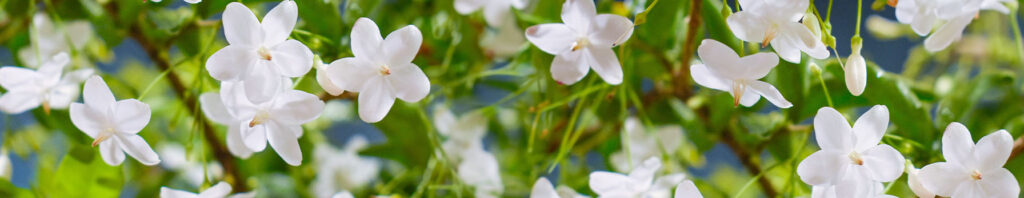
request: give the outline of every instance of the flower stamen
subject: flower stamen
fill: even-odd
[[[381,65],[380,67],[380,71],[378,72],[382,73],[380,74],[386,76],[391,74],[391,71],[388,65]]]
[[[852,163],[858,165],[863,165],[864,163],[864,161],[860,154],[856,152],[851,152],[848,156]]]
[[[982,179],[982,174],[977,170],[973,170],[971,174],[971,178],[977,181]]]
[[[110,138],[114,133],[114,129],[112,128],[107,128],[107,129],[99,133],[95,140],[91,143],[92,147],[96,147],[98,145],[102,142]]]
[[[269,119],[269,113],[265,112],[266,111],[261,111],[261,112],[256,114],[252,120],[250,121],[249,126],[251,128],[257,125],[259,125],[265,122]]]
[[[272,57],[268,49],[264,47],[260,47],[257,51],[258,55],[263,59],[269,61],[273,60],[272,59]]]
[[[588,38],[582,37],[578,39],[577,40],[577,41],[572,44],[572,51],[574,52],[590,45]]]
[[[742,97],[745,92],[745,88],[746,86],[744,82],[740,81],[739,81],[735,83],[734,83],[732,88],[732,92],[734,97],[734,107],[738,107]]]
[[[761,43],[761,47],[763,48],[767,47],[774,38],[776,36],[777,30],[775,29],[777,29],[773,24],[765,33],[764,38]]]

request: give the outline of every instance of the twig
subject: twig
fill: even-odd
[[[1023,136],[1021,137],[1020,137],[1014,142],[1009,159],[1012,159],[1017,156],[1023,151],[1024,151],[1024,136]]]
[[[689,74],[690,73],[688,65],[696,47],[696,34],[702,23],[701,11],[703,2],[703,0],[692,0],[691,9],[688,26],[682,53],[680,56],[682,65],[673,71],[673,76],[674,94],[684,101],[692,95],[691,90]]]

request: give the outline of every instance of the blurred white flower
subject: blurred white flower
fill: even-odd
[[[900,0],[897,4],[895,13],[897,20],[901,23],[910,25],[916,34],[923,36],[928,35],[931,31],[934,25],[938,20],[937,12],[936,8],[940,2],[932,0]]]
[[[314,156],[316,156],[317,175],[311,185],[315,197],[325,197],[337,196],[338,191],[363,188],[378,176],[381,168],[380,162],[371,157],[363,157],[358,155],[359,151],[368,147],[370,143],[362,136],[353,136],[346,144],[344,148],[340,150],[334,148],[326,143],[318,144],[314,150]]]
[[[350,192],[346,191],[343,191],[339,192],[330,197],[331,198],[354,198],[354,197]]]
[[[243,145],[252,151],[257,152],[264,150],[268,141],[281,158],[290,165],[296,166],[301,164],[302,156],[297,139],[303,135],[302,124],[309,122],[317,118],[323,110],[324,104],[317,96],[299,90],[279,89],[267,102],[255,103],[246,98],[245,91],[250,85],[240,81],[236,82],[224,81],[221,85],[221,99],[228,112],[224,116],[224,112],[212,113],[218,122],[225,122],[229,127],[228,136],[232,135],[233,131],[230,126],[237,125]],[[217,104],[210,95],[204,97],[213,110]],[[280,84],[290,87],[291,82],[287,78],[279,77]],[[229,147],[237,147],[237,143],[232,143],[232,137],[228,137]],[[236,155],[246,153],[241,148]]]
[[[1014,142],[1012,137],[1006,130],[999,130],[983,137],[975,144],[971,138],[971,134],[965,126],[957,122],[952,122],[946,129],[942,138],[942,151],[946,162],[938,162],[927,165],[920,170],[918,177],[924,188],[938,196],[955,198],[978,197],[996,197],[1003,198],[1018,197],[1020,192],[1020,186],[1012,173],[1003,166],[1009,158]]]
[[[919,173],[920,169],[915,168],[912,163],[907,163],[906,173],[908,174],[907,184],[915,195],[919,197],[931,198],[935,197],[935,194],[927,190],[923,185],[920,179]]]
[[[513,19],[511,8],[520,9],[524,9],[527,4],[527,0],[454,0],[454,6],[457,12],[464,15],[470,14],[478,10],[483,10],[483,13],[488,24],[492,26],[499,26],[504,23],[508,23],[508,19]]]
[[[821,149],[804,159],[797,167],[797,173],[804,182],[814,186],[822,186],[835,185],[837,197],[863,197],[855,193],[880,192],[876,190],[868,190],[876,183],[893,181],[902,175],[904,167],[904,158],[898,151],[886,144],[879,144],[888,126],[889,112],[885,105],[876,105],[857,119],[852,128],[842,114],[830,107],[820,108],[814,120],[815,139]],[[873,195],[878,193],[868,193]]]
[[[754,43],[761,43],[762,48],[770,44],[780,58],[792,63],[800,63],[801,51],[816,59],[826,59],[830,54],[819,38],[815,37],[811,30],[799,22],[804,16],[810,2],[803,0],[738,0],[743,10],[732,14],[727,19],[727,24],[734,34],[741,40]]]
[[[236,2],[229,3],[223,14],[224,35],[230,45],[221,49],[210,56],[206,63],[209,74],[214,78],[221,81],[241,80],[247,83],[245,93],[249,99],[256,103],[269,101],[283,85],[277,79],[283,77],[299,77],[305,75],[313,65],[313,55],[309,48],[298,41],[288,39],[297,20],[297,7],[294,1],[285,0],[268,12],[261,23],[251,11],[243,4]]]
[[[530,194],[530,198],[585,198],[588,196],[581,195],[576,192],[572,189],[564,185],[560,185],[556,190],[550,181],[543,177],[540,177],[535,183]]]
[[[32,20],[31,41],[31,45],[18,51],[18,58],[29,67],[35,68],[40,66],[44,62],[60,53],[82,49],[88,41],[92,39],[93,35],[93,29],[91,25],[88,21],[81,20],[65,21],[62,25],[58,25],[53,22],[46,13],[41,12],[34,15]]]
[[[703,198],[703,197],[699,190],[696,186],[693,181],[689,180],[686,180],[681,183],[677,185],[675,192],[674,198]]]
[[[70,119],[75,126],[90,137],[96,139],[91,143],[94,147],[98,145],[100,154],[105,162],[110,165],[120,165],[125,158],[125,152],[144,165],[154,165],[160,162],[159,157],[142,137],[137,134],[150,122],[151,111],[150,106],[135,99],[117,101],[109,88],[102,78],[98,76],[93,76],[85,82],[83,93],[84,103],[75,103],[70,105]]]
[[[430,84],[429,80],[422,70],[412,62],[419,50],[422,43],[422,36],[419,29],[411,25],[406,26],[389,34],[386,39],[382,37],[377,25],[371,20],[367,18],[359,18],[353,27],[351,36],[353,57],[345,58],[332,62],[327,69],[329,78],[337,87],[347,91],[359,92],[358,101],[358,109],[360,117],[365,122],[374,123],[383,119],[390,110],[396,98],[409,102],[416,102],[424,98],[430,92]]]
[[[860,52],[860,48],[861,47],[857,46],[852,53],[848,58],[844,68],[845,78],[846,85],[851,94],[855,96],[859,96],[863,93],[866,88],[867,76],[867,68],[866,62]]]
[[[17,67],[0,67],[0,85],[8,91],[0,99],[0,111],[11,114],[17,114],[42,106],[45,112],[49,113],[50,109],[66,109],[77,98],[80,91],[79,86],[87,78],[93,74],[93,69],[80,69],[63,75],[65,66],[69,63],[68,53],[59,53],[46,61],[36,70]]]
[[[594,2],[590,0],[567,0],[563,5],[561,15],[563,23],[557,23],[541,24],[530,27],[526,30],[526,38],[537,47],[545,52],[555,55],[550,70],[553,78],[560,83],[570,85],[580,81],[592,69],[608,84],[617,85],[621,83],[623,79],[622,69],[615,53],[611,48],[623,43],[630,38],[633,31],[633,23],[625,17],[611,14],[596,14],[596,8]]]
[[[443,144],[442,148],[453,162],[458,163],[470,152],[483,149],[482,141],[486,133],[488,119],[478,111],[473,111],[457,118],[445,105],[437,104],[434,108],[433,114],[434,124],[440,134],[447,138]]]
[[[960,39],[965,29],[978,14],[981,10],[994,10],[1005,14],[1009,14],[1009,9],[1001,3],[1010,1],[1006,0],[959,0],[957,1],[941,1],[937,2],[934,8],[935,15],[940,19],[946,20],[946,23],[933,32],[925,41],[924,45],[926,50],[932,52],[936,52],[944,49],[954,42]]]
[[[344,90],[336,85],[327,75],[328,70],[327,69],[330,65],[322,62],[318,60],[319,61],[314,61],[314,67],[316,70],[316,78],[318,83],[324,91],[325,90],[329,95],[337,96],[345,92]]]
[[[5,148],[0,148],[0,178],[2,178],[6,180],[10,180],[12,175],[12,164],[10,160],[8,150]]]
[[[485,19],[490,27],[495,27],[497,31],[487,31],[480,45],[498,57],[508,57],[516,55],[522,47],[526,40],[522,33],[522,29],[517,26],[516,21],[511,9],[524,9],[527,4],[527,0],[455,0],[454,5],[456,11],[463,15],[467,15],[482,9]]]
[[[496,30],[487,30],[480,44],[483,48],[487,49],[497,57],[502,58],[514,56],[518,54],[523,47],[526,39],[522,33],[523,31],[515,22],[511,17],[508,22],[503,23],[498,26]]]
[[[884,186],[879,182],[866,182],[854,180],[845,180],[835,185],[821,185],[812,187],[811,198],[829,198],[846,197],[869,198],[898,198],[895,196],[884,194]],[[837,193],[836,186],[849,186],[845,189],[853,190]]]
[[[159,155],[162,160],[161,166],[168,170],[179,172],[179,176],[194,186],[200,186],[204,181],[204,177],[208,181],[215,181],[220,180],[223,175],[222,167],[216,161],[212,161],[205,167],[196,160],[189,160],[185,148],[178,144],[172,143],[166,143],[158,146]]]
[[[457,173],[459,178],[465,183],[475,187],[475,197],[482,198],[495,198],[500,197],[504,191],[504,187],[500,175],[500,169],[497,159],[490,153],[481,149],[475,149],[465,154],[464,159],[458,166]]]
[[[232,188],[228,183],[224,182],[220,182],[215,185],[198,193],[194,193],[181,190],[174,189],[166,187],[161,187],[160,192],[160,197],[163,198],[231,198],[250,198],[254,197],[254,193],[241,193],[230,195]]]
[[[627,172],[631,171],[630,166],[636,166],[640,164],[645,160],[652,157],[659,157],[664,154],[668,154],[669,156],[681,146],[683,137],[683,129],[677,126],[670,126],[660,127],[650,133],[646,131],[642,123],[636,117],[629,117],[624,124],[624,133],[622,133],[621,143],[624,147],[628,145],[629,157],[632,157],[627,160],[627,148],[613,153],[609,156],[614,169],[620,172]],[[670,152],[664,153],[662,151]]]
[[[672,187],[677,185],[685,180],[685,175],[678,173],[662,176],[655,179],[656,172],[660,169],[662,164],[659,158],[653,156],[637,166],[627,175],[612,172],[598,171],[592,172],[589,177],[589,187],[600,197],[661,197],[665,198],[670,197]]]
[[[754,105],[762,96],[777,107],[788,108],[792,106],[773,85],[757,80],[764,77],[778,64],[778,58],[775,54],[763,52],[740,58],[732,49],[718,41],[710,39],[704,39],[698,49],[698,55],[705,64],[695,64],[690,67],[692,79],[699,84],[712,89],[730,92],[734,98],[734,105],[741,104],[748,107]]]
[[[203,0],[183,0],[186,2],[192,4],[196,4],[201,2]],[[156,2],[160,2],[163,0],[151,0],[149,1]]]

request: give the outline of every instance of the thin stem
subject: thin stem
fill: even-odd
[[[1010,19],[1013,31],[1016,41],[1015,43],[1017,47],[1018,51],[1018,58],[1020,58],[1020,64],[1024,64],[1024,39],[1022,39],[1022,34],[1018,19],[1018,15],[1021,11],[1017,10],[1012,13],[1011,12]]]
[[[167,69],[152,80],[142,92],[138,95],[137,100],[142,101],[142,100],[147,94],[155,85],[158,82],[170,73],[174,68],[175,67],[172,67]]]
[[[862,16],[862,1],[864,0],[858,0],[857,11],[857,16],[856,27],[854,37],[859,37],[860,35]],[[831,6],[830,4],[830,8],[831,10]]]
[[[830,107],[834,107],[834,104],[832,99],[830,95],[827,87],[825,82],[823,78],[823,71],[820,71],[820,69],[818,69],[819,71],[815,73],[817,73],[817,77],[822,87],[822,89],[826,97],[828,103]]]
[[[829,2],[826,15],[826,21],[829,21],[830,23],[832,9],[833,5],[833,0],[829,0]]]

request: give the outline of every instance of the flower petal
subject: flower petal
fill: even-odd
[[[34,93],[37,91],[29,90],[17,90],[8,92],[0,97],[0,111],[10,114],[19,114],[31,109],[38,107],[41,103],[42,96],[38,93]]]
[[[134,158],[142,164],[150,166],[158,164],[161,160],[157,154],[150,146],[141,136],[132,134],[133,135],[114,135],[111,139],[118,142],[122,147],[124,152],[130,156]]]
[[[308,47],[296,40],[287,40],[274,47],[271,51],[272,61],[273,65],[280,75],[288,77],[300,77],[309,72],[313,65],[313,54]]]
[[[358,110],[360,117],[364,122],[371,123],[379,122],[381,120],[385,117],[394,103],[395,98],[388,81],[382,78],[372,78],[370,82],[366,82],[358,97]]]
[[[750,107],[754,105],[758,102],[761,97],[760,95],[751,88],[749,89],[744,89],[742,95],[740,99],[740,105],[742,105],[746,107]],[[729,93],[734,97],[736,97],[735,93],[731,92]]]
[[[337,84],[329,78],[327,73],[328,73],[327,69],[318,69],[316,74],[316,78],[318,83],[324,91],[333,96],[337,96],[344,93],[344,89],[341,88],[342,86],[335,85]]]
[[[392,66],[393,66],[411,63],[416,56],[422,43],[422,34],[416,26],[408,25],[389,34],[383,41],[381,48],[381,52],[383,56],[384,60],[377,60]]]
[[[1013,148],[1014,141],[1011,135],[1005,130],[999,130],[983,137],[978,141],[975,147],[974,154],[976,158],[979,169],[997,169],[1002,167],[1007,161]]]
[[[694,64],[696,65],[691,65],[690,70],[691,76],[696,83],[698,84],[712,89],[724,91],[731,91],[731,87],[732,82],[722,78],[711,72],[708,67],[703,64]]]
[[[851,128],[844,116],[834,109],[830,107],[822,107],[817,113],[814,119],[814,123],[815,139],[821,149],[826,150],[847,151],[853,148],[854,144],[855,138],[851,132]]]
[[[822,150],[811,154],[800,163],[797,168],[797,173],[804,182],[811,185],[824,185],[833,184],[840,179],[841,167],[846,166],[849,162],[845,154],[837,151]]]
[[[268,129],[265,124],[261,124],[250,127],[248,121],[244,121],[239,123],[240,134],[244,144],[247,147],[252,151],[256,152],[263,151],[265,148],[268,140],[266,134]]]
[[[328,78],[340,88],[347,91],[360,92],[367,82],[370,82],[372,77],[379,77],[379,70],[373,68],[372,63],[365,59],[350,57],[340,59],[333,62],[326,69]]]
[[[628,175],[635,187],[635,185],[650,185],[654,181],[655,173],[662,167],[662,163],[658,157],[651,157],[646,159],[632,170],[629,175]],[[647,189],[642,187],[641,187],[643,189]]]
[[[608,48],[620,45],[631,37],[634,25],[628,18],[622,16],[610,14],[600,14],[595,17],[591,26],[592,30],[588,36],[592,46],[596,48]]]
[[[228,124],[234,121],[234,116],[229,113],[227,107],[221,99],[221,95],[217,93],[210,92],[201,94],[199,99],[200,101],[200,105],[204,115],[212,121],[219,124]]]
[[[801,38],[794,35],[779,31],[781,32],[776,33],[776,37],[770,42],[773,50],[777,53],[779,57],[788,62],[793,63],[801,63],[801,50],[805,44],[800,40]]]
[[[846,85],[851,94],[855,96],[860,96],[864,91],[866,87],[867,77],[866,63],[863,57],[859,53],[855,52],[848,58],[844,68],[845,78]]]
[[[315,119],[320,115],[324,108],[325,103],[316,96],[299,90],[288,90],[277,95],[273,103],[271,114],[273,119],[284,124],[293,125],[300,125]]]
[[[107,85],[101,77],[97,76],[93,76],[88,80],[86,82],[83,89],[83,100],[86,105],[90,108],[95,110],[104,111],[108,109],[112,105],[115,103],[115,99],[111,91]]]
[[[105,162],[109,165],[114,166],[119,165],[123,162],[125,158],[125,154],[122,150],[121,145],[115,141],[112,141],[108,139],[108,140],[100,142],[99,149],[101,156]]]
[[[450,136],[454,134],[455,126],[458,124],[456,116],[451,112],[449,108],[442,104],[434,105],[433,112],[433,123],[438,132],[445,136]]]
[[[532,26],[526,29],[526,38],[536,47],[549,54],[560,55],[570,51],[574,42],[576,42],[578,34],[568,26],[563,24],[540,24],[538,25]]]
[[[745,10],[734,13],[729,16],[726,21],[730,29],[736,37],[744,41],[758,43],[764,41],[769,22],[765,19],[751,12],[747,6],[743,6]],[[747,0],[751,2],[755,0]]]
[[[863,166],[871,171],[866,174],[873,180],[879,182],[889,182],[898,179],[902,174],[904,170],[904,165],[905,161],[903,156],[896,150],[890,146],[885,144],[881,144],[862,152]]]
[[[385,78],[386,80],[393,90],[394,96],[408,102],[416,102],[422,99],[430,93],[430,83],[427,77],[417,65],[411,63],[407,63],[403,65],[396,65],[391,68],[391,74]]]
[[[882,105],[875,105],[865,113],[861,115],[853,125],[852,131],[856,139],[854,149],[859,152],[869,149],[879,144],[884,134],[889,123],[889,112],[886,106]]]
[[[514,17],[512,15],[511,6],[507,4],[500,2],[495,2],[491,1],[488,5],[484,6],[484,10],[483,12],[485,21],[491,26],[498,26],[508,21],[507,19]]]
[[[543,177],[542,177],[537,180],[533,186],[530,194],[530,198],[560,198],[550,181]]]
[[[207,198],[226,197],[230,194],[232,189],[230,185],[227,183],[222,181],[211,187],[201,192],[198,196],[202,198]],[[292,2],[290,1],[285,1],[288,2]]]
[[[703,198],[703,197],[699,190],[696,186],[693,181],[689,180],[685,180],[676,187],[674,198]]]
[[[948,196],[953,195],[956,189],[965,182],[971,180],[964,170],[961,170],[951,163],[943,162],[937,162],[926,166],[921,169],[918,176],[923,186],[929,191],[941,196]]]
[[[67,109],[70,104],[74,102],[78,99],[78,94],[81,93],[80,89],[79,84],[61,84],[63,85],[58,85],[50,90],[49,97],[49,104],[51,109]]]
[[[23,68],[10,66],[6,66],[1,68],[0,69],[0,86],[1,86],[8,90],[13,90],[20,87],[23,87],[31,89],[36,87],[37,81],[42,78],[39,74],[34,71],[30,69]]]
[[[628,176],[616,173],[601,171],[596,171],[589,174],[589,186],[593,192],[601,196],[606,196],[624,191],[628,191],[630,189],[627,189],[629,185],[631,180]]]
[[[228,125],[228,128],[225,139],[226,139],[228,150],[234,155],[243,159],[247,159],[252,155],[253,151],[246,146],[242,138],[241,133],[241,126],[234,124],[224,123]]]
[[[82,131],[90,137],[95,139],[97,134],[104,130],[104,123],[106,123],[105,117],[103,113],[94,110],[81,103],[75,103],[71,105],[69,111],[69,115],[72,122],[78,129]]]
[[[598,48],[586,48],[585,57],[587,57],[587,61],[591,68],[607,83],[613,85],[617,85],[621,83],[623,79],[623,72],[621,66],[617,57],[613,50],[609,48]]]
[[[919,197],[935,197],[935,194],[925,189],[921,182],[919,178],[919,174],[920,170],[913,167],[913,164],[907,164],[907,168],[906,170],[908,177],[907,184],[913,193]]]
[[[180,198],[197,197],[198,195],[194,193],[181,190],[173,189],[166,187],[161,187],[159,196],[162,198]]]
[[[953,122],[948,125],[942,137],[942,149],[943,155],[947,162],[964,167],[973,167],[973,165],[977,163],[974,155],[975,151],[975,145],[968,129],[962,124],[957,122]]]
[[[485,5],[487,1],[483,0],[455,0],[454,3],[454,7],[457,12],[461,14],[466,15],[472,13],[481,8]]]
[[[229,45],[217,51],[209,57],[206,63],[206,68],[211,76],[217,80],[224,81],[234,80],[244,76],[251,68],[255,67],[258,59],[257,55],[254,49],[248,46],[236,45]]]
[[[561,15],[561,17],[564,23],[576,31],[586,31],[590,30],[591,21],[595,18],[596,12],[596,6],[592,0],[566,0],[563,5]]]
[[[258,104],[269,101],[277,94],[290,87],[283,87],[282,82],[286,78],[275,73],[270,67],[269,62],[261,61],[243,78],[244,86],[244,91],[246,98],[254,104]]]
[[[563,54],[556,55],[550,68],[552,78],[562,84],[569,85],[576,83],[584,77],[588,73],[590,68],[586,63],[586,54],[582,51],[576,51]]]
[[[771,70],[777,66],[779,61],[779,57],[772,53],[762,52],[740,58],[738,62],[735,66],[742,67],[737,69],[740,76],[744,79],[760,79],[765,77]],[[731,52],[734,54],[736,52]]]
[[[116,126],[117,133],[134,134],[139,132],[150,122],[151,112],[150,106],[135,99],[129,99],[116,102],[113,110],[113,114],[108,116],[114,119],[112,121]]]
[[[244,4],[236,2],[230,2],[227,6],[222,16],[225,37],[229,44],[254,47],[258,46],[264,38],[264,33],[259,22],[254,14]]]
[[[1018,182],[1010,171],[1004,168],[1000,168],[992,170],[983,173],[984,177],[983,179],[979,181],[987,193],[989,197],[1018,197],[1020,193],[1020,186]]]
[[[963,15],[953,18],[936,30],[932,35],[925,39],[924,45],[926,50],[930,52],[935,52],[943,50],[953,42],[960,39],[964,30],[973,19],[975,15],[973,13],[968,15]]]
[[[301,127],[297,125],[283,125],[276,123],[266,123],[269,130],[267,132],[267,139],[273,148],[284,161],[290,165],[295,166],[301,165],[302,159],[302,154],[298,142],[295,130],[301,131]]]
[[[289,37],[294,27],[298,17],[298,9],[296,3],[293,1],[282,1],[265,15],[260,25],[265,34],[263,40],[264,45],[272,46],[284,41]]]
[[[749,90],[754,91],[758,95],[762,96],[767,100],[776,106],[780,108],[788,108],[794,106],[790,102],[786,100],[782,94],[772,85],[762,81],[755,81],[757,80],[748,82]]]
[[[357,57],[369,60],[377,60],[378,55],[383,39],[376,23],[370,19],[365,17],[363,18],[359,18],[354,25],[350,36],[352,52]]]
[[[743,73],[746,73],[746,68],[744,68],[738,64],[740,58],[735,51],[719,41],[711,39],[704,39],[697,50],[697,54],[708,68],[712,72],[725,79],[737,79],[741,77]]]

